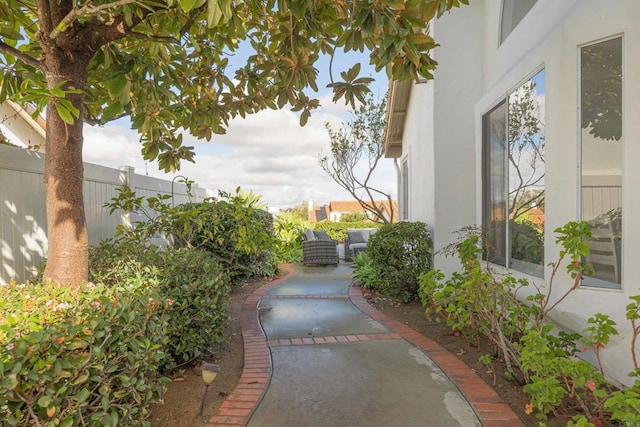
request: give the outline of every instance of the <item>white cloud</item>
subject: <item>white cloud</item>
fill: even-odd
[[[240,186],[246,191],[250,190],[263,195],[263,200],[273,207],[289,207],[310,199],[317,203],[324,203],[334,200],[351,200],[349,194],[335,183],[318,165],[318,153],[328,150],[329,139],[324,126],[326,121],[335,127],[339,126],[343,117],[347,117],[348,107],[331,103],[331,96],[322,97],[323,108],[314,112],[305,127],[300,127],[298,116],[289,110],[267,110],[243,119],[235,119],[231,122],[226,135],[214,136],[211,142],[199,141],[191,137],[185,138],[185,144],[194,146],[196,151],[195,164],[184,162],[179,173],[198,183],[201,188],[230,191]],[[155,162],[145,162],[142,158],[139,137],[121,121],[101,128],[85,127],[85,161],[113,167],[126,165],[135,167],[137,173],[171,179],[174,175],[159,171]],[[396,174],[391,160],[385,160],[379,167],[376,184],[396,196]]]

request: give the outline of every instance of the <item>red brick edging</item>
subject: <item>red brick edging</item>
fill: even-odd
[[[393,334],[354,335],[352,339],[345,337],[344,342],[350,342],[355,340],[386,339],[401,337],[420,349],[436,363],[458,388],[469,402],[485,427],[519,427],[523,425],[517,416],[495,391],[462,361],[439,345],[403,323],[399,322],[380,312],[368,303],[359,287],[350,286],[349,297],[354,305],[367,315],[390,329]],[[298,273],[292,266],[285,265],[286,275],[261,287],[244,301],[241,311],[241,326],[244,344],[244,367],[242,375],[234,391],[227,397],[216,414],[206,423],[206,427],[225,426],[240,426],[245,424],[257,406],[265,392],[271,376],[272,368],[269,345],[296,345],[319,344],[321,342],[298,342],[297,339],[267,341],[258,319],[257,305],[262,297],[272,288]]]
[[[410,327],[391,318],[370,305],[364,296],[360,287],[350,286],[349,296],[354,305],[368,316],[384,325],[421,350],[439,366],[442,370],[452,381],[467,399],[485,427],[518,427],[524,425],[513,411],[494,390],[463,362],[454,355],[435,342],[429,339]]]
[[[242,375],[234,391],[230,393],[217,412],[206,424],[207,427],[222,426],[240,426],[245,424],[257,406],[265,392],[271,376],[272,368],[270,353],[266,338],[258,320],[257,306],[261,298],[273,287],[294,276],[298,272],[291,266],[284,264],[283,268],[287,274],[261,287],[252,293],[244,302],[241,311],[240,320],[244,346],[244,366]]]

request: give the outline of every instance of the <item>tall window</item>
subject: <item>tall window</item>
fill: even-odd
[[[483,224],[486,247],[485,258],[497,264],[542,277],[544,265],[544,205],[545,157],[544,108],[544,69],[516,90],[508,95],[504,101],[483,117]]]
[[[609,40],[589,45],[581,48],[581,103],[581,218],[590,224],[594,236],[589,241],[590,253],[586,260],[591,263],[595,271],[592,278],[586,278],[582,284],[586,286],[620,288],[621,280],[622,228],[622,150],[623,146],[622,121],[622,37],[617,37]]]
[[[403,160],[401,167],[401,185],[400,208],[400,220],[409,220],[409,179],[408,164],[408,160]]]

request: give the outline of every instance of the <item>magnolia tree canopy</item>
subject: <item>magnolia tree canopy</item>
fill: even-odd
[[[0,5],[0,103],[6,99],[36,105],[38,114],[46,108],[47,138],[44,178],[47,195],[49,251],[45,277],[60,282],[76,285],[86,278],[88,255],[82,191],[82,148],[84,123],[100,124],[129,115],[133,126],[140,134],[144,159],[158,161],[162,170],[178,170],[181,160],[193,161],[193,148],[183,145],[183,132],[205,139],[224,132],[230,119],[270,108],[289,107],[299,112],[302,125],[319,102],[308,94],[318,90],[316,63],[321,55],[333,56],[336,51],[370,51],[370,61],[379,71],[385,67],[390,78],[398,80],[429,78],[436,64],[428,54],[437,45],[425,32],[429,19],[469,0],[261,0],[4,0]],[[344,98],[350,105],[363,98],[369,78],[359,77],[359,63],[331,78],[335,99]]]

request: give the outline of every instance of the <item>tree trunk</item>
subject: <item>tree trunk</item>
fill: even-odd
[[[57,99],[53,98],[49,101],[47,108],[47,129],[44,181],[46,192],[46,201],[48,236],[48,257],[44,275],[45,281],[78,287],[88,276],[88,237],[83,200],[83,163],[82,158],[83,136],[83,94],[67,94],[65,98],[73,104],[81,113],[72,125],[65,123],[60,117],[56,109]],[[49,90],[63,82],[65,89],[77,88],[83,89],[86,83],[89,58],[85,55],[54,48],[44,52],[44,62]]]

